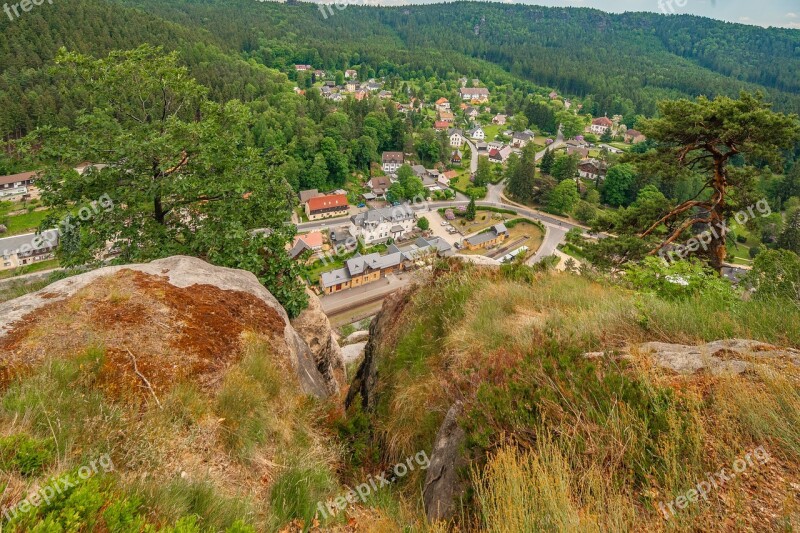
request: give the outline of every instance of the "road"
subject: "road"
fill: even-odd
[[[545,237],[538,251],[528,260],[527,264],[535,264],[548,256],[556,254],[558,246],[564,242],[565,235],[571,228],[578,228],[585,232],[586,228],[568,221],[513,202],[505,197],[503,181],[496,184],[489,184],[487,188],[487,196],[485,200],[476,202],[478,206],[512,209],[522,216],[542,223],[545,228]],[[334,315],[380,299],[409,283],[410,275],[402,275],[398,277],[390,276],[378,282],[322,298],[323,310],[329,315]],[[419,213],[431,212],[442,208],[464,206],[468,204],[468,200],[461,195],[457,195],[456,200],[427,202],[421,205],[411,205]],[[328,229],[347,224],[349,219],[343,218],[298,224],[298,231],[306,231]],[[478,164],[478,149],[471,140],[465,140],[471,150],[470,173],[476,173]],[[564,146],[564,137],[560,128],[556,140],[547,148],[554,150]],[[541,160],[547,149],[536,153],[536,161]]]

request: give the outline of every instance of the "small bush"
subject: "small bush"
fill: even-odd
[[[16,471],[27,478],[40,474],[48,464],[54,460],[54,444],[51,439],[41,440],[34,439],[24,435],[13,435],[8,437],[0,438],[0,470],[7,471]]]

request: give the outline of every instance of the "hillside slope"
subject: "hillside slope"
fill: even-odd
[[[690,16],[665,16],[649,13],[611,14],[584,8],[561,8],[481,2],[461,2],[388,8],[353,6],[324,17],[317,5],[215,0],[201,3],[186,1],[120,0],[181,24],[201,27],[238,49],[276,68],[297,63],[309,63],[328,69],[363,63],[384,74],[442,76],[453,72],[481,77],[485,81],[509,78],[555,88],[569,95],[594,96],[587,104],[592,114],[654,114],[656,100],[689,95],[737,94],[741,90],[764,90],[780,109],[800,111],[800,58],[800,31],[784,29],[766,29]]]
[[[198,259],[174,257],[146,264],[104,268],[59,281],[38,292],[0,304],[0,468],[3,477],[0,504],[4,531],[56,530],[91,531],[157,531],[248,531],[272,529],[299,517],[311,521],[317,498],[336,488],[337,448],[320,422],[330,408],[344,377],[340,356],[310,346],[304,333],[295,329],[276,300],[251,273],[212,266]],[[319,340],[327,335],[325,346],[336,345],[326,317],[313,309],[298,318]],[[74,483],[38,502],[52,478]],[[104,467],[84,477],[82,467],[98,464]],[[312,480],[298,489],[298,480]]]
[[[372,338],[348,397],[351,412],[366,412],[370,422],[370,437],[388,462],[396,461],[420,449],[431,450],[431,467],[425,480],[406,487],[411,495],[422,495],[427,517],[449,519],[463,530],[510,531],[776,530],[800,525],[800,432],[800,351],[780,347],[799,347],[800,313],[797,309],[779,309],[762,303],[742,302],[730,305],[706,297],[676,302],[628,291],[569,274],[535,274],[515,266],[492,272],[458,264],[442,265],[427,285],[394,296],[372,325]],[[730,474],[725,478],[708,479],[708,474]]]

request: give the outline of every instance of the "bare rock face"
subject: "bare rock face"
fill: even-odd
[[[3,372],[40,363],[47,358],[68,355],[98,339],[105,346],[109,360],[124,362],[129,358],[138,357],[140,366],[153,365],[153,388],[167,387],[178,378],[191,376],[212,387],[236,357],[243,333],[257,331],[270,340],[270,350],[276,358],[286,361],[296,375],[299,386],[304,393],[324,398],[331,394],[330,384],[318,368],[316,355],[304,338],[292,325],[284,308],[253,274],[242,270],[214,266],[194,257],[174,256],[149,263],[105,267],[56,282],[37,292],[0,304],[0,379]],[[320,339],[329,339],[332,333],[326,320],[318,322]],[[69,334],[63,335],[65,325]]]
[[[323,312],[319,298],[310,290],[306,289],[309,299],[309,306],[296,318],[291,321],[292,325],[309,347],[313,355],[317,368],[324,378],[328,392],[335,395],[346,382],[346,372],[342,352],[332,329],[328,318]]]
[[[377,404],[377,387],[378,381],[377,360],[379,356],[379,351],[386,333],[392,330],[391,326],[401,314],[403,309],[408,302],[409,296],[414,290],[413,286],[409,286],[392,294],[384,300],[381,310],[371,322],[369,330],[369,339],[364,349],[364,359],[357,372],[352,382],[346,398],[346,406],[349,407],[360,394],[362,407],[366,411],[372,411]]]
[[[427,471],[423,492],[423,497],[427,518],[432,522],[451,519],[457,508],[457,500],[464,492],[465,486],[459,475],[459,470],[464,466],[466,461],[460,450],[465,438],[465,434],[457,421],[464,405],[457,401],[449,410],[437,434],[431,457],[430,465]]]
[[[650,342],[624,349],[619,357],[631,358],[633,353],[649,357],[656,366],[683,375],[690,375],[707,372],[713,375],[736,375],[741,374],[752,368],[754,362],[772,359],[783,359],[800,366],[800,350],[782,348],[763,342],[747,339],[730,339],[715,341],[696,346],[655,342]],[[604,352],[584,354],[588,358],[603,357]]]

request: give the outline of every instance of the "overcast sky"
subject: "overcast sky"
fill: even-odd
[[[800,0],[762,0],[758,1],[748,0],[523,0],[527,3],[563,7],[568,6],[591,7],[611,12],[644,11],[694,14],[728,21],[761,26],[778,26],[800,29]]]

